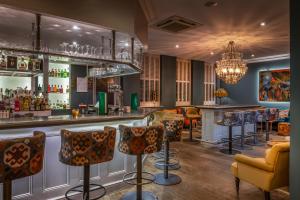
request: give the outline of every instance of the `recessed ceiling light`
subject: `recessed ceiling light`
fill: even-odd
[[[60,27],[60,25],[58,24],[53,24],[54,27]]]
[[[129,46],[129,43],[126,42],[124,45],[127,47]]]
[[[93,33],[86,31],[88,32],[84,32],[88,35],[91,35]]]
[[[261,26],[263,27],[266,26],[266,22],[261,22],[260,25]]]
[[[77,42],[75,41],[74,40],[72,44],[74,45],[77,45]]]
[[[73,25],[72,29],[73,28],[75,30],[80,30],[80,27],[76,26],[78,25]]]
[[[177,44],[176,43],[175,48],[179,48],[179,45]]]
[[[67,29],[66,32],[73,32],[71,30]]]
[[[207,1],[204,5],[207,7],[214,7],[218,6],[218,3],[214,1]]]
[[[214,55],[214,52],[210,52],[210,55]]]
[[[254,53],[253,55],[252,53],[251,57],[255,57]]]

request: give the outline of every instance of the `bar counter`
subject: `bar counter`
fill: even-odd
[[[35,199],[58,199],[63,197],[65,192],[71,187],[79,184],[82,179],[82,167],[67,166],[61,163],[58,158],[61,142],[60,133],[61,129],[67,129],[73,131],[86,131],[103,129],[105,125],[117,128],[117,134],[113,161],[108,162],[91,166],[91,181],[105,185],[110,185],[121,182],[124,174],[134,170],[135,158],[131,156],[120,153],[117,148],[120,135],[118,128],[119,124],[130,126],[143,126],[147,125],[147,116],[158,109],[145,108],[147,109],[141,109],[135,113],[114,114],[105,116],[82,116],[76,119],[69,116],[53,116],[45,118],[23,118],[4,120],[0,120],[0,139],[21,137],[31,135],[35,131],[43,131],[46,135],[45,155],[44,160],[44,166],[42,171],[36,175],[20,179],[13,181],[13,196],[18,199],[24,199],[28,200]]]
[[[137,111],[132,113],[115,113],[107,115],[82,115],[77,118],[74,118],[70,115],[64,115],[44,117],[13,118],[9,119],[0,119],[0,130],[8,129],[23,128],[42,127],[55,126],[73,124],[99,123],[100,122],[108,122],[124,120],[133,120],[142,119],[151,113],[157,110],[153,108],[141,108]]]
[[[222,138],[224,138],[228,137],[228,127],[221,126],[216,123],[216,122],[222,118],[222,113],[225,111],[243,110],[260,108],[262,106],[256,105],[198,105],[194,107],[197,107],[201,109],[202,117],[202,141],[205,142],[215,144],[220,142]],[[233,130],[233,135],[240,135],[241,133],[241,127],[234,127]],[[253,131],[254,125],[252,124],[248,124],[244,127],[246,131]]]

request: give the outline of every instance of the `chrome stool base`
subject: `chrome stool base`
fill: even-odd
[[[171,185],[175,185],[181,183],[182,179],[178,176],[174,174],[168,174],[168,178],[166,178],[164,173],[159,173],[161,174],[156,174],[155,176],[155,180],[154,182],[159,185],[169,186]]]
[[[178,160],[174,159],[171,158],[171,161],[169,161],[169,163],[167,165],[168,170],[177,170],[181,168],[181,167]],[[165,165],[166,165],[164,160],[162,159],[160,160],[159,160],[155,163],[155,167],[158,169],[164,170],[165,169]],[[174,162],[172,162],[173,159]]]
[[[220,149],[220,152],[225,154],[230,155],[240,154],[241,152],[237,150],[233,149],[232,150],[226,149]]]
[[[80,186],[76,186],[68,190],[65,194],[65,198],[68,200],[74,200],[71,198],[69,197],[74,196],[78,196],[79,194],[83,195],[83,185],[78,185]],[[89,198],[89,200],[97,200],[103,197],[106,193],[106,189],[102,185],[94,184],[89,184],[89,185],[91,189],[89,191],[90,193],[95,191],[102,190],[101,194],[94,198]],[[74,193],[75,194],[70,194],[70,193]],[[75,198],[74,199],[79,199],[77,198],[73,197]],[[83,199],[84,200],[85,200],[84,196]]]
[[[135,192],[130,192],[124,195],[121,199],[122,200],[158,200],[158,197],[156,196],[151,192],[146,191],[142,191],[142,199],[137,199],[137,193]]]

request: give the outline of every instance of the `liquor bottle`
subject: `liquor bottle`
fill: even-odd
[[[31,100],[30,107],[30,111],[35,111],[35,100],[33,97]]]
[[[14,111],[16,112],[20,111],[20,102],[18,96],[16,96],[14,103],[15,104],[14,107]]]
[[[29,111],[30,107],[29,102],[29,98],[25,96],[24,98],[23,96],[23,103],[22,110],[27,111]]]
[[[48,100],[49,99],[45,98],[45,110],[50,110],[50,106],[52,105],[49,105]]]
[[[61,85],[60,89],[60,93],[63,93],[63,86]]]
[[[67,72],[67,77],[70,77],[70,73],[68,69]]]
[[[64,109],[68,108],[67,107],[66,101],[64,101],[63,108]]]
[[[3,101],[3,90],[4,89],[0,88],[0,101]]]
[[[36,112],[37,111],[40,111],[41,109],[40,98],[36,98],[35,107]]]
[[[23,70],[23,71],[27,70],[27,64],[24,59],[24,57],[21,57],[21,60],[18,64],[18,68],[19,70]]]
[[[69,85],[67,85],[66,92],[67,93],[69,93],[70,89],[69,91]]]
[[[64,71],[65,70],[61,69],[60,74],[60,78],[64,78]]]
[[[40,84],[38,84],[38,93],[41,93],[42,92],[42,88]]]
[[[5,69],[6,69],[6,63],[7,65],[6,60],[6,59],[4,55],[2,54],[0,58],[0,68]]]
[[[54,93],[57,93],[57,87],[55,83],[53,90]]]
[[[49,76],[52,77],[54,76],[54,70],[52,69]]]
[[[48,84],[47,91],[49,94],[51,91],[51,89],[50,84]]]
[[[41,98],[41,106],[40,107],[41,111],[44,111],[45,109],[45,105],[46,107],[44,98]]]
[[[54,75],[52,76],[57,77],[57,69],[54,69]]]
[[[35,71],[33,68],[33,61],[30,57],[29,59],[28,64],[28,70],[31,71]]]
[[[67,73],[66,69],[64,69],[63,76],[65,78],[67,78]]]

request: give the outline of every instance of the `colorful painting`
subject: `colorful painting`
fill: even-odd
[[[259,72],[259,101],[272,102],[289,102],[290,100],[290,69],[280,69],[276,70],[264,71]]]

